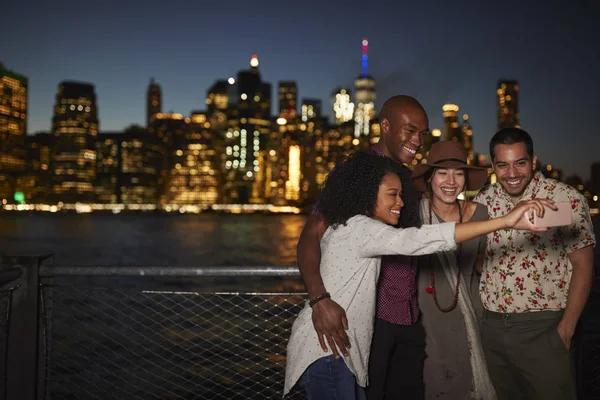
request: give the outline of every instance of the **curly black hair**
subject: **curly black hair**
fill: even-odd
[[[348,219],[360,214],[372,216],[376,206],[379,186],[386,174],[391,173],[397,174],[397,167],[389,157],[380,156],[372,152],[358,151],[340,160],[328,175],[318,202],[318,210],[322,217],[329,226],[335,228],[341,224],[345,225]]]

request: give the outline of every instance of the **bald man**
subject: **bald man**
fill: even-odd
[[[425,358],[425,337],[423,328],[420,322],[416,291],[417,259],[409,256],[383,256],[378,287],[376,319],[369,361],[369,386],[367,392],[369,399],[422,399],[424,395],[423,382],[423,366]],[[381,131],[380,141],[370,149],[375,153],[392,158],[397,164],[402,184],[404,205],[398,227],[419,226],[418,199],[411,180],[411,171],[404,165],[412,162],[429,130],[429,124],[427,114],[419,102],[411,96],[399,95],[392,97],[385,102],[379,114]],[[298,265],[308,294],[309,299],[321,299],[313,305],[312,320],[323,350],[328,352],[327,343],[335,356],[346,355],[349,342],[345,331],[348,327],[344,309],[328,297],[320,273],[320,240],[328,227],[319,216],[318,205],[308,219],[300,237],[297,248]]]

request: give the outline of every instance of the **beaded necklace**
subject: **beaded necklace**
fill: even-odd
[[[456,281],[455,292],[452,304],[448,307],[441,307],[438,300],[437,295],[435,288],[435,271],[432,267],[431,272],[431,284],[426,287],[426,291],[433,295],[433,300],[437,308],[442,312],[447,312],[452,310],[456,307],[458,300],[460,280],[461,273],[460,268],[460,258],[462,250],[462,243],[458,245],[458,250],[456,258],[457,262],[457,277]],[[463,212],[462,208],[458,199],[457,198],[456,203],[458,209],[459,217],[459,223],[463,223]],[[432,224],[432,202],[430,199],[429,204],[429,224]],[[434,255],[430,255],[430,261],[432,256]]]

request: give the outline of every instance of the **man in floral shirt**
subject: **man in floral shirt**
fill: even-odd
[[[568,226],[554,227],[545,232],[534,232],[506,229],[488,235],[486,255],[480,288],[481,296],[485,308],[482,324],[482,340],[489,371],[499,399],[576,399],[570,350],[572,336],[589,294],[593,278],[593,248],[595,241],[588,205],[584,197],[571,187],[555,180],[545,178],[540,172],[535,172],[536,164],[532,140],[528,133],[518,128],[505,128],[496,133],[490,143],[490,156],[498,182],[483,189],[474,200],[487,206],[490,219],[506,215],[519,201],[537,198],[548,198],[557,202],[569,202],[572,210],[572,224]]]

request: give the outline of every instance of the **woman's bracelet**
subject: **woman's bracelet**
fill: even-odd
[[[325,292],[320,295],[314,298],[309,300],[309,305],[311,308],[317,303],[322,300],[327,298],[331,298],[331,296],[329,292]]]

